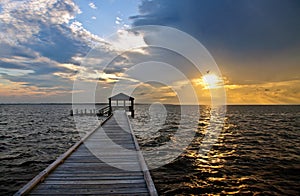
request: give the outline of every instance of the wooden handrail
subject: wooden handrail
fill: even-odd
[[[153,181],[151,177],[151,175],[148,168],[139,146],[139,145],[133,131],[131,124],[127,115],[126,115],[130,130],[131,133],[133,138],[136,149],[138,154],[139,160],[140,165],[143,171],[145,181],[148,188],[149,192],[151,196],[157,196],[158,194]]]
[[[45,169],[41,172],[34,178],[25,185],[17,192],[13,195],[16,196],[24,195],[30,192],[37,184],[41,182],[56,168],[68,158],[84,141],[90,136],[100,127],[108,120],[111,118],[112,114],[110,114],[97,128],[89,133],[83,138],[79,141],[77,142],[63,154],[60,156],[51,164]]]

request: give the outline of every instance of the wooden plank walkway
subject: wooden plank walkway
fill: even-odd
[[[112,117],[99,127],[90,135],[82,140],[80,144],[75,145],[74,149],[67,154],[59,164],[53,164],[51,165],[16,193],[15,195],[23,195],[28,193],[31,195],[83,195],[87,194],[92,195],[157,195],[157,193],[149,172],[134,135],[132,131],[131,126],[125,111],[115,111]]]

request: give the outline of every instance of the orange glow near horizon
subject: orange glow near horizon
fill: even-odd
[[[207,74],[203,76],[202,77],[203,83],[205,84],[205,88],[208,89],[212,89],[219,88],[220,86],[221,80],[223,80],[216,75],[214,74]]]
[[[227,104],[295,104],[300,104],[300,80],[296,80],[272,82],[268,82],[256,84],[240,84],[232,83],[229,79],[224,77],[224,87],[226,91],[227,100]],[[10,82],[12,81],[2,79],[0,82],[0,102],[4,103],[8,100],[12,101],[23,100],[23,97],[44,99],[61,96],[63,97],[69,95],[73,92],[60,89],[59,87],[43,88],[36,86],[30,86],[23,82]],[[210,90],[216,90],[222,86],[222,79],[216,75],[212,74],[207,74],[191,80],[194,89],[197,94],[199,104],[209,105],[211,102],[211,95]],[[152,87],[148,85],[139,90],[141,95],[137,94],[137,100],[140,99],[140,102],[148,102],[153,100],[168,103],[179,104],[176,93],[169,87],[163,86]],[[174,85],[174,90],[180,90],[184,95],[187,83],[183,81],[177,81]],[[68,100],[67,96],[64,100]],[[188,93],[186,96],[190,96]]]

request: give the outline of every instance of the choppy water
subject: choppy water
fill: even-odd
[[[148,105],[136,105],[136,118],[132,120],[132,125],[141,146],[146,155],[155,155],[155,150],[173,141],[175,146],[188,140],[184,135],[178,139],[174,140],[177,132],[193,131],[195,135],[187,147],[182,149],[180,156],[166,165],[151,171],[156,186],[160,195],[226,195],[230,194],[263,195],[299,195],[300,191],[300,136],[300,106],[228,106],[225,124],[218,141],[207,155],[201,155],[197,153],[205,132],[210,122],[210,108],[206,106],[201,106],[198,114],[194,106],[186,106],[190,114],[185,119],[191,119],[190,123],[180,121],[182,114],[180,106],[167,105],[159,112]],[[72,105],[0,105],[0,195],[9,195],[15,192],[63,153],[80,138],[75,126],[73,118],[69,114]],[[83,133],[95,126],[88,123],[87,117],[81,117]],[[161,156],[145,156],[147,161],[156,163],[162,160]],[[165,157],[171,156],[166,152]]]

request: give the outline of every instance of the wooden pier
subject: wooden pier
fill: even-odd
[[[115,110],[121,109],[130,112],[132,118],[134,118],[134,98],[127,95],[123,93],[120,93],[118,94],[108,98],[109,102],[109,105],[97,110],[94,108],[89,108],[89,109],[78,107],[76,109],[76,107],[71,110],[70,113],[71,116],[78,115],[91,115],[104,116],[108,116]],[[115,105],[112,104],[115,103]]]
[[[144,159],[140,150],[136,139],[132,131],[129,119],[125,111],[117,110],[94,131],[78,142],[64,154],[16,193],[15,195],[23,195],[27,194],[34,195],[83,195],[87,194],[92,195],[157,195],[155,187]],[[111,141],[115,144],[113,147]]]
[[[94,109],[74,109],[70,110],[70,115],[72,116],[77,115],[75,116],[85,115],[83,116],[90,115],[104,116],[108,116],[110,115],[112,111],[110,106],[105,106],[98,110]]]

